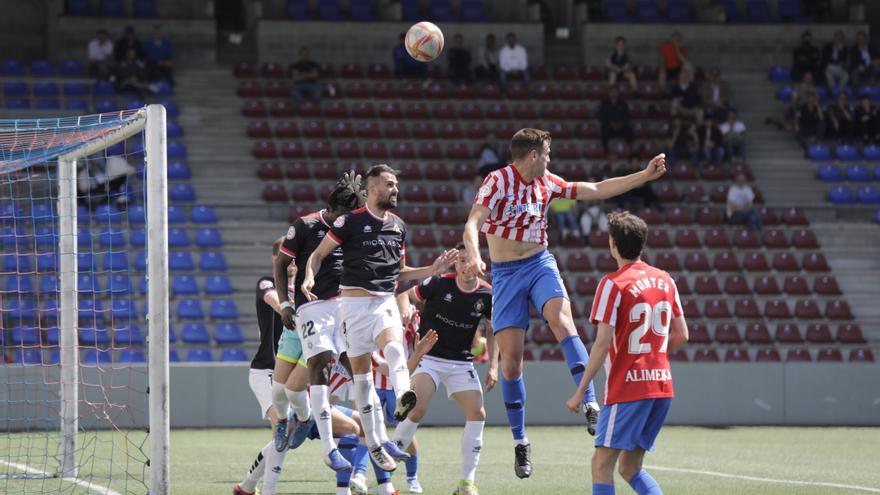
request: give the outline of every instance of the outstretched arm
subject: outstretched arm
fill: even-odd
[[[630,190],[641,186],[646,183],[658,179],[666,172],[666,159],[665,154],[661,153],[653,158],[644,170],[622,177],[611,178],[597,183],[585,182],[577,182],[576,187],[576,199],[583,201],[604,200],[624,193]]]
[[[399,280],[417,280],[444,273],[454,262],[457,252],[456,250],[447,250],[436,259],[432,265],[421,267],[410,267],[406,265],[405,258],[401,260],[401,267],[399,275]]]

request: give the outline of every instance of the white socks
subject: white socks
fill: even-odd
[[[478,464],[483,441],[482,437],[485,421],[467,421],[463,432],[461,444],[462,468],[461,480],[474,481],[476,469]]]
[[[374,384],[372,398],[373,396],[373,410],[377,412],[373,417],[373,423],[374,429],[381,443],[389,441],[387,430],[385,423],[385,413],[380,399],[375,389],[375,385]]]
[[[326,455],[337,447],[336,443],[333,438],[332,423],[329,399],[329,389],[327,385],[311,385],[309,389],[309,401],[312,409],[315,413],[315,419],[320,438]]]
[[[337,487],[336,495],[351,495],[351,493],[350,489],[347,485],[346,487]]]
[[[377,487],[377,491],[378,495],[393,495],[394,491],[393,484],[390,479],[385,483],[381,484]]]
[[[410,390],[410,375],[403,346],[400,342],[392,341],[387,343],[383,350],[384,356],[387,362],[389,373],[389,379],[397,397],[398,397],[404,392]]]
[[[274,441],[270,441],[260,452],[255,459],[254,463],[250,468],[244,480],[238,484],[246,493],[253,493],[260,479],[263,477],[266,464],[266,457],[270,450],[275,450],[274,445]]]
[[[276,486],[281,474],[282,469],[287,450],[286,448],[282,452],[278,452],[274,447],[274,441],[266,457],[266,467],[263,480],[261,495],[275,495],[276,491]]]
[[[393,440],[399,445],[402,450],[406,450],[411,443],[419,424],[420,423],[414,422],[407,418],[396,426],[393,437]]]
[[[353,387],[355,402],[360,415],[366,444],[369,448],[373,448],[379,444],[380,440],[375,429],[376,422],[375,416],[381,414],[381,411],[377,409],[373,403],[373,397],[375,393],[372,375],[368,373],[366,374],[355,374],[353,377]]]
[[[303,422],[308,420],[311,415],[311,407],[310,407],[308,394],[305,390],[299,391],[293,391],[285,388],[286,397],[290,402],[297,416],[298,421]]]
[[[286,388],[284,384],[273,381],[272,386],[272,401],[279,419],[287,420],[289,400],[286,393]]]

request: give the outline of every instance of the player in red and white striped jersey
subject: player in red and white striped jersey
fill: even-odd
[[[561,346],[574,383],[579,385],[588,356],[585,347],[578,335],[571,315],[570,303],[554,258],[547,250],[547,215],[552,199],[564,198],[588,201],[608,199],[656,179],[665,173],[665,154],[654,157],[644,171],[596,183],[569,182],[549,172],[551,138],[548,132],[535,129],[520,129],[511,140],[512,164],[490,173],[479,190],[466,224],[463,238],[468,254],[467,270],[480,276],[486,270],[479,251],[479,232],[485,232],[492,262],[494,327],[502,364],[502,393],[515,443],[515,474],[522,479],[531,475],[530,449],[524,426],[525,387],[522,377],[525,332],[529,324],[529,301],[543,315]],[[592,387],[587,387],[582,400],[590,434],[594,433],[598,409]]]

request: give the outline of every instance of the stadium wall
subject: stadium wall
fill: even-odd
[[[724,425],[842,425],[879,426],[880,419],[880,363],[861,364],[803,363],[726,363],[722,364],[674,363],[673,372],[677,394],[667,424],[719,426]],[[248,369],[246,365],[218,363],[208,365],[183,363],[171,365],[171,425],[175,428],[263,427],[257,403],[248,385]],[[40,428],[57,429],[58,405],[58,368],[2,366],[0,372],[0,402],[11,406],[0,421],[3,431]],[[118,428],[146,425],[146,404],[108,411],[92,410],[95,404],[126,403],[132,390],[145,390],[147,377],[145,367],[135,367],[110,370],[83,367],[81,373],[81,427],[94,428],[90,417],[109,415]],[[583,419],[566,411],[564,403],[574,389],[563,363],[526,363],[528,424],[563,425],[580,425]],[[437,425],[459,425],[464,417],[441,390],[433,401],[428,415],[422,424]],[[499,389],[487,393],[487,423],[495,425],[507,425]],[[602,392],[602,380],[597,380],[598,392]],[[102,397],[109,393],[109,402]]]
[[[46,51],[45,40],[47,13],[47,7],[43,2],[35,1],[24,2],[20,0],[0,0],[0,10],[4,15],[0,16],[0,58],[36,59],[44,57]]]
[[[309,46],[313,60],[323,63],[343,64],[355,61],[361,64],[381,63],[392,65],[392,48],[397,42],[398,34],[406,31],[412,23],[406,22],[328,22],[316,21],[304,22],[261,20],[258,24],[258,50],[260,62],[278,62],[286,64],[296,60],[298,49],[302,46]],[[454,34],[461,33],[465,44],[475,57],[487,34],[494,33],[498,39],[499,45],[503,42],[505,34],[510,31],[515,32],[519,41],[527,50],[531,66],[544,64],[544,48],[543,25],[535,23],[500,24],[496,23],[439,23],[448,47]],[[334,36],[327,36],[330,31]]]

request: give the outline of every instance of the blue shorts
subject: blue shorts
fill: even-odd
[[[630,451],[640,447],[646,451],[652,451],[656,440],[670,408],[672,398],[656,398],[606,405],[600,412],[595,440],[595,446]]]
[[[569,298],[558,269],[555,258],[549,251],[544,251],[523,260],[506,262],[492,263],[493,306],[492,311],[492,325],[495,332],[509,327],[528,329],[530,319],[529,300],[539,313],[542,312],[544,304],[551,299],[559,297]]]
[[[397,425],[398,421],[394,417],[394,412],[397,400],[394,390],[390,389],[378,389],[377,387],[376,392],[380,400],[383,409],[385,413],[385,421],[386,425],[393,426]]]

